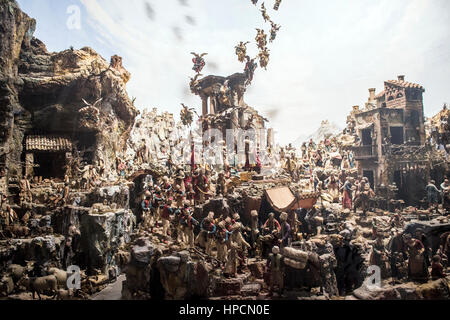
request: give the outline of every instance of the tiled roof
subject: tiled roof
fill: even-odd
[[[26,150],[29,151],[72,151],[72,142],[68,139],[63,137],[57,136],[30,135],[26,137]]]
[[[385,82],[388,84],[398,86],[404,88],[415,88],[425,90],[424,87],[418,84],[412,83],[405,81],[393,80],[389,80]]]

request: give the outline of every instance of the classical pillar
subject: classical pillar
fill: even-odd
[[[205,116],[208,114],[208,97],[204,95],[200,95],[200,96],[202,100],[202,115]]]
[[[274,139],[274,133],[273,128],[269,128],[267,131],[267,147],[270,147],[272,150]]]
[[[215,114],[215,99],[214,97],[210,97],[210,114]]]

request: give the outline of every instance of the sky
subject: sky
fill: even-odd
[[[278,11],[271,10],[275,0],[264,0],[273,21],[282,26],[277,38],[269,47],[271,55],[267,70],[258,68],[253,82],[245,96],[245,101],[270,120],[268,126],[275,128],[275,141],[285,144],[310,135],[320,126],[321,121],[326,119],[342,128],[353,105],[364,106],[369,94],[367,88],[377,88],[377,93],[383,90],[384,81],[396,79],[398,75],[405,75],[407,81],[418,83],[425,87],[424,102],[426,116],[432,116],[442,108],[444,102],[450,102],[450,0],[283,0]],[[257,53],[255,42],[256,28],[264,28],[268,34],[270,26],[264,23],[259,7],[261,0],[256,7],[248,0],[18,0],[23,11],[38,21],[35,36],[45,43],[49,51],[61,51],[73,46],[76,50],[89,45],[108,61],[115,53],[123,57],[123,64],[132,76],[127,86],[129,96],[136,99],[135,105],[140,109],[157,107],[160,111],[169,111],[179,118],[180,104],[184,103],[201,111],[201,99],[189,92],[189,78],[194,76],[190,52],[207,53],[203,75],[212,74],[226,76],[243,71],[244,65],[238,62],[233,48],[241,41],[251,41],[247,51],[254,57]],[[79,28],[73,28],[77,15],[73,8],[79,10]]]

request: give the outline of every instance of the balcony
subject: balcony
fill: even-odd
[[[354,154],[355,160],[367,160],[377,158],[377,154],[376,149],[374,146],[370,145],[366,146],[361,146],[353,147],[352,150]]]

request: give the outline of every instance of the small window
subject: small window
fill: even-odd
[[[402,92],[401,94],[400,92],[397,96],[397,99],[404,97],[403,96]]]
[[[411,113],[411,124],[415,127],[421,126],[420,125],[420,115],[419,111],[415,110],[412,110]]]
[[[395,145],[402,145],[404,142],[403,127],[390,127],[391,141],[392,144]]]
[[[394,100],[394,97],[392,96],[391,95],[388,99],[388,101],[390,101]]]

